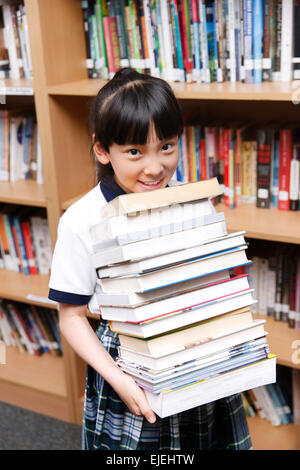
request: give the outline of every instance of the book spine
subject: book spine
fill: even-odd
[[[254,79],[253,74],[253,68],[252,49],[253,45],[252,44],[253,39],[252,22],[252,14],[253,16],[252,7],[252,0],[244,0],[244,56],[245,78],[245,83],[253,83]]]
[[[200,161],[200,180],[206,180],[207,178],[207,163],[206,152],[205,137],[203,128],[201,126],[200,131],[200,141],[199,145]]]
[[[276,37],[276,0],[270,0],[269,3],[269,36],[270,34],[269,43],[269,47],[270,69],[270,81],[272,81],[273,77],[274,63],[275,59]]]
[[[282,2],[281,0],[277,0],[275,3],[275,23],[276,27],[275,34],[275,42],[274,63],[272,77],[273,82],[274,81],[279,81],[280,79],[280,74],[281,52],[281,39],[282,17]]]
[[[281,315],[283,290],[283,256],[280,252],[277,256],[276,277],[276,293],[275,297],[274,314],[274,319],[278,321],[281,320]]]
[[[222,133],[223,137],[223,148],[224,170],[224,202],[226,207],[229,207],[229,167],[230,137],[230,133],[229,129],[223,129]]]
[[[149,73],[147,57],[146,58],[146,53],[147,45],[144,39],[143,22],[143,8],[141,0],[134,0],[133,3],[135,19],[137,39],[138,41],[139,52],[140,56],[141,66],[143,73]]]
[[[280,73],[280,77],[281,81],[288,82],[292,81],[292,49],[293,27],[293,0],[282,0],[282,18],[281,41],[281,50]]]
[[[35,256],[32,242],[31,237],[30,227],[28,221],[24,221],[22,222],[21,223],[21,227],[26,253],[27,258],[29,267],[30,274],[37,274],[37,269],[35,261]]]
[[[193,80],[196,82],[201,82],[201,67],[200,44],[200,37],[199,22],[199,18],[197,0],[191,0],[192,20],[193,33],[194,43],[194,59]]]
[[[120,67],[127,67],[130,65],[129,56],[128,45],[128,41],[126,27],[125,15],[124,4],[124,0],[115,0],[115,13],[117,29],[118,36],[118,40],[120,51]]]
[[[169,14],[169,10],[167,0],[160,0],[161,13],[162,25],[162,29],[164,48],[165,66],[163,78],[170,81],[176,81],[176,74],[173,65],[173,54],[172,45],[173,43],[172,34],[170,34]]]
[[[105,0],[96,0],[94,9],[95,13],[96,23],[96,30],[97,38],[99,46],[99,60],[100,78],[107,80],[109,76],[108,67],[108,61],[105,42],[106,42],[104,31],[103,19],[108,16],[108,12],[106,2]]]
[[[234,208],[235,194],[235,181],[234,152],[235,140],[234,131],[230,129],[229,140],[229,152],[228,173],[228,200],[229,208],[232,209]]]
[[[264,0],[263,4],[264,12],[264,22],[263,45],[263,73],[262,77],[263,81],[271,81],[271,68],[270,45],[270,41],[271,37],[270,33],[271,7],[271,0]]]
[[[10,67],[10,78],[15,79],[20,79],[21,77],[18,62],[17,52],[14,35],[12,19],[10,5],[3,5],[2,8],[4,27],[3,34],[4,32],[4,40],[6,47],[8,51]]]
[[[253,9],[253,49],[254,71],[254,83],[262,83],[262,48],[264,20],[263,7],[263,0],[254,0]]]
[[[176,169],[176,177],[177,181],[182,182],[183,182],[183,163],[182,158],[183,160],[182,149],[182,136],[180,136],[179,141],[179,158],[178,165]]]
[[[292,256],[289,261],[290,262],[289,266],[290,270],[290,276],[289,297],[289,306],[288,321],[289,327],[294,329],[295,327],[296,315],[296,296],[297,274],[297,258],[293,256]]]
[[[206,6],[204,0],[198,0],[199,22],[200,37],[201,51],[201,60],[202,66],[201,77],[201,81],[205,83],[210,83],[209,59],[208,50],[207,32],[206,11]]]
[[[81,3],[83,17],[84,33],[85,37],[86,55],[86,65],[88,76],[89,78],[93,78],[93,60],[91,54],[90,38],[89,25],[88,1],[86,0],[82,0]]]
[[[22,272],[22,268],[21,264],[16,245],[15,238],[13,232],[11,221],[9,215],[5,214],[2,216],[4,217],[4,221],[6,232],[8,238],[10,249],[10,251],[13,255],[13,257],[15,265],[15,270],[18,272]]]
[[[279,180],[279,141],[277,137],[275,138],[274,147],[274,156],[272,168],[272,176],[271,197],[271,203],[272,207],[276,207],[278,206],[278,202]]]
[[[289,129],[280,129],[279,138],[279,183],[278,206],[278,210],[289,210],[289,191],[290,181],[289,183],[290,175],[290,167],[292,155],[292,131]]]
[[[296,79],[295,80],[300,78],[300,5],[299,1],[295,1],[294,4],[294,11],[293,34],[293,79]]]
[[[200,126],[197,126],[197,124],[194,128],[194,145],[195,157],[196,163],[195,161],[196,171],[196,181],[200,181]]]
[[[257,132],[257,195],[256,206],[260,208],[270,208],[270,195],[271,173],[271,164],[272,136],[272,132],[268,129],[259,129]]]
[[[206,19],[207,35],[208,53],[208,57],[210,76],[210,81],[213,82],[217,81],[216,53],[215,48],[215,39],[214,35],[215,31],[214,12],[214,2],[209,2],[206,6]]]
[[[108,65],[109,76],[111,79],[120,67],[120,57],[118,41],[116,23],[116,17],[103,17],[103,23],[104,33],[106,40],[106,46]]]
[[[229,79],[232,82],[236,82],[236,71],[237,63],[236,65],[235,36],[235,0],[228,0],[228,23],[227,27],[228,41],[229,47],[228,45],[229,55],[227,69],[228,69]]]
[[[299,203],[300,180],[300,162],[299,158],[300,154],[300,146],[294,144],[293,151],[293,157],[291,161],[290,168],[290,185],[289,189],[290,197],[290,210],[295,211],[300,210]]]
[[[235,203],[234,201],[235,207],[240,207],[241,203],[241,163],[242,141],[242,132],[241,128],[236,130],[235,151]]]
[[[180,32],[179,18],[178,9],[178,4],[177,0],[172,0],[171,5],[174,20],[175,38],[175,46],[177,58],[177,62],[179,71],[179,81],[184,81],[185,79],[185,73],[183,60],[182,43]]]
[[[11,221],[12,226],[12,230],[14,237],[20,262],[22,268],[22,272],[26,275],[30,275],[29,268],[25,248],[22,232],[19,219],[17,216],[12,216]]]
[[[155,27],[153,23],[151,7],[150,0],[144,0],[144,8],[145,26],[148,44],[149,56],[149,64],[151,75],[158,77],[159,76],[159,72],[157,58],[157,53],[155,43]]]

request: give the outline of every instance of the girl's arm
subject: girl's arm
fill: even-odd
[[[138,415],[142,415],[151,423],[156,422],[156,417],[149,405],[146,397],[143,391],[130,376],[124,373],[116,364],[111,356],[104,348],[91,327],[86,316],[86,312],[87,306],[77,306],[60,303],[59,314],[59,322],[60,330],[67,341],[79,356],[84,360],[108,382],[133,414]]]

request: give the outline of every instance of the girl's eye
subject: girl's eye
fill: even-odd
[[[140,153],[138,149],[136,149],[132,148],[134,149],[129,149],[128,152],[130,156],[138,156]]]
[[[172,148],[172,144],[168,143],[166,145],[165,143],[162,147],[162,150],[165,151],[171,150]]]

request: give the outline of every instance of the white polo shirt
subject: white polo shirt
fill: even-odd
[[[92,262],[92,242],[90,234],[90,227],[96,224],[101,220],[100,209],[108,202],[124,192],[111,177],[99,184],[90,191],[83,197],[67,209],[60,219],[58,227],[58,235],[52,259],[51,272],[49,284],[49,299],[59,302],[75,305],[88,305],[91,313],[99,313],[99,307],[94,294],[97,278],[96,271]]]

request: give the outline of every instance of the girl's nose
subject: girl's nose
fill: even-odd
[[[144,172],[145,175],[148,176],[158,176],[162,173],[163,169],[163,165],[160,163],[151,162],[151,164],[149,164],[145,167]]]

